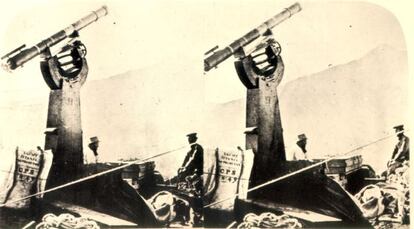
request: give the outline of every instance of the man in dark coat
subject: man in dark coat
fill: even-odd
[[[203,211],[203,155],[204,151],[202,146],[196,143],[197,141],[197,133],[191,133],[187,135],[189,144],[190,144],[190,149],[187,154],[182,165],[178,171],[178,189],[187,192],[191,198],[189,198],[190,204],[194,211],[194,226],[198,227],[202,227]]]
[[[387,165],[388,169],[387,168],[386,174],[391,174],[395,172],[395,169],[401,167],[405,161],[409,161],[409,139],[408,137],[404,135],[404,129],[403,125],[399,125],[394,127],[396,133],[398,138],[398,142],[395,147],[392,156],[391,160],[389,161]]]
[[[401,163],[405,161],[405,160],[409,160],[409,139],[408,137],[404,135],[404,130],[403,125],[399,125],[394,127],[395,130],[398,138],[398,143],[397,143],[393,152],[391,160],[397,162]]]
[[[191,148],[188,152],[182,165],[179,169],[178,171],[179,179],[179,181],[181,177],[184,178],[188,176],[196,175],[200,177],[202,176],[203,172],[203,155],[204,151],[202,147],[202,146],[197,143],[196,144],[197,138],[197,133],[191,133],[187,135],[189,143]]]

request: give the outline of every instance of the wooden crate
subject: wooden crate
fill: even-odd
[[[350,172],[358,168],[362,165],[362,157],[361,155],[357,155],[355,156],[351,156],[339,158],[334,159],[328,162],[325,170],[326,174],[345,174]]]

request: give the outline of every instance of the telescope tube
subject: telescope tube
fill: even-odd
[[[20,52],[7,60],[6,65],[7,69],[13,70],[35,57],[46,50],[46,48],[51,47],[70,36],[76,31],[78,31],[91,24],[91,23],[108,14],[107,6],[103,6],[95,11],[94,11],[81,19],[72,24],[66,28],[54,34],[48,38],[31,47],[31,48],[24,49]]]
[[[204,60],[204,70],[208,71],[216,66],[234,54],[234,52],[241,48],[250,43],[262,35],[268,30],[271,29],[285,20],[289,18],[294,14],[298,13],[301,9],[300,3],[295,3],[280,13],[274,16],[257,27],[246,34],[242,37],[238,39],[233,42],[227,47],[216,52],[212,55],[208,57]]]

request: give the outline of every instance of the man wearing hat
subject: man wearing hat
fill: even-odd
[[[299,136],[298,134],[298,139],[295,145],[289,149],[287,156],[287,160],[294,160],[292,161],[299,160],[309,160],[308,157],[306,147],[307,142],[307,138],[305,134],[300,134]]]
[[[389,163],[389,165],[396,163],[401,165],[404,161],[409,160],[409,139],[408,137],[404,135],[404,127],[403,125],[399,125],[394,127],[396,134],[398,138],[398,143],[397,143],[393,152],[391,160]]]
[[[95,162],[98,163],[99,157],[98,159],[98,154],[97,150],[99,146],[99,142],[98,137],[94,136],[96,137],[91,137],[90,140],[91,141],[88,145],[89,148],[93,151],[95,158]]]
[[[178,173],[179,180],[188,176],[194,175],[194,174],[200,177],[202,176],[203,172],[203,150],[202,146],[197,143],[196,142],[198,138],[197,137],[197,133],[191,133],[187,135],[189,144],[190,144],[190,150],[188,151],[183,163],[181,167],[179,168]]]
[[[194,197],[190,204],[194,211],[194,225],[197,227],[202,226],[203,210],[203,181],[202,177],[203,173],[203,155],[204,151],[201,145],[196,143],[197,139],[197,133],[191,133],[187,135],[189,144],[190,144],[190,149],[187,154],[182,165],[178,171],[178,180],[179,184],[178,189],[180,189],[180,184],[185,183],[184,190]],[[186,185],[191,185],[187,187]]]

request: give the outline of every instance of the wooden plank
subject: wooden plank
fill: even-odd
[[[289,215],[293,217],[305,220],[313,223],[324,222],[339,222],[342,220],[341,219],[329,216],[311,211],[292,207],[286,205],[274,203],[270,201],[258,200],[244,200],[244,201],[252,203],[265,208],[274,209],[277,211],[281,211],[285,214]]]
[[[50,204],[78,214],[82,216],[83,217],[88,218],[97,222],[105,225],[111,227],[137,227],[138,225],[132,222],[115,217],[104,213],[99,212],[80,206],[72,204],[65,203],[60,201],[57,201]]]

